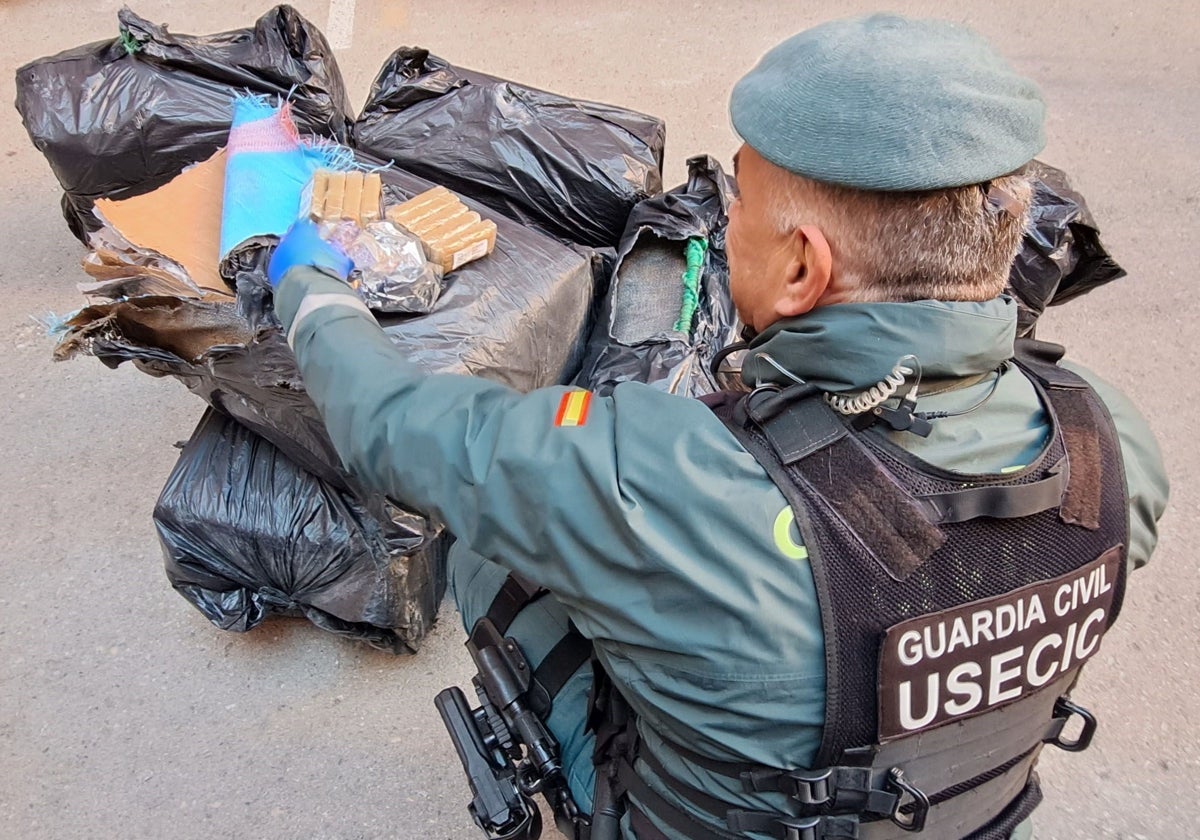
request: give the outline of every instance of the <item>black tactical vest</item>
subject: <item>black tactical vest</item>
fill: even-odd
[[[719,809],[715,801],[679,787],[676,792],[727,825],[728,833],[691,830],[687,836],[736,837],[755,831],[790,840],[831,837],[887,840],[914,835],[941,840],[1006,838],[1042,799],[1034,767],[1044,743],[1077,752],[1090,742],[1096,719],[1068,699],[1069,691],[1119,610],[1124,589],[1129,507],[1119,445],[1106,409],[1083,379],[1057,366],[1061,347],[1023,340],[1015,361],[1037,388],[1051,422],[1051,440],[1035,462],[1005,474],[969,476],[935,468],[878,436],[855,431],[810,385],[760,389],[749,395],[709,403],[780,488],[795,513],[814,575],[825,637],[827,680],[826,723],[814,770],[788,770],[716,762],[681,748],[678,752],[712,771],[739,778],[747,790],[787,792],[791,814]],[[649,796],[650,811],[682,830],[688,821],[664,812],[661,797]],[[1083,718],[1082,732],[1069,740],[1063,731],[1072,716]],[[644,786],[631,778],[633,792],[647,802]]]

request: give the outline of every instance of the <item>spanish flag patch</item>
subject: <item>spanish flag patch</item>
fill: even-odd
[[[575,390],[564,395],[559,405],[553,425],[557,427],[580,426],[585,425],[592,396],[591,392],[582,390]]]

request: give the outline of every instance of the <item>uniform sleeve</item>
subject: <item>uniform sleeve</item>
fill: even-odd
[[[546,388],[526,395],[478,377],[428,373],[405,359],[349,287],[313,269],[296,267],[285,276],[277,294],[277,311],[290,338],[307,391],[316,405],[345,467],[368,484],[407,506],[438,517],[470,549],[525,574],[563,595],[578,596],[594,583],[598,558],[608,566],[639,563],[626,522],[637,517],[637,502],[623,495],[614,440],[618,421],[612,400],[565,387]],[[688,411],[690,401],[655,392],[664,429],[672,425],[671,410]]]
[[[1130,507],[1130,545],[1128,559],[1130,568],[1139,568],[1147,563],[1158,541],[1158,522],[1165,509],[1169,492],[1169,483],[1159,446],[1145,418],[1125,395],[1091,371],[1080,365],[1064,362],[1063,366],[1077,373],[1088,381],[1109,410],[1119,437],[1125,471]]]

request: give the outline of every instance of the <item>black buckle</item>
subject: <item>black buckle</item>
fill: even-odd
[[[924,828],[930,806],[929,798],[924,792],[909,782],[900,768],[894,767],[888,771],[886,786],[893,788],[899,794],[889,819],[896,825],[907,832],[921,832]],[[906,795],[910,801],[905,800]]]
[[[780,840],[858,840],[860,819],[855,815],[832,816],[828,815],[802,816],[781,816],[776,813],[735,809],[726,812],[726,825],[731,832],[740,836],[747,833],[768,834]]]
[[[1088,710],[1074,703],[1066,697],[1060,697],[1056,702],[1053,713],[1054,717],[1063,719],[1063,726],[1056,735],[1047,742],[1065,751],[1072,752],[1081,752],[1089,746],[1098,726],[1097,718]],[[1079,716],[1083,722],[1082,730],[1076,739],[1072,741],[1065,741],[1062,737],[1062,732],[1072,716]]]
[[[831,802],[834,797],[833,768],[814,770],[795,770],[786,772],[773,769],[765,768],[743,771],[739,774],[745,789],[757,792],[781,792],[807,806],[821,806]]]
[[[780,790],[804,805],[815,806],[823,805],[831,801],[833,794],[831,782],[832,770],[827,768],[823,770],[802,770],[792,771],[786,774],[781,781]]]
[[[783,827],[782,840],[822,840],[819,832],[821,817],[808,817],[806,818],[786,818],[778,820],[778,824]]]

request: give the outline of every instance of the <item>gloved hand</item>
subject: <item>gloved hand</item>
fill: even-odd
[[[354,267],[353,261],[337,246],[321,238],[316,224],[309,220],[305,219],[294,223],[281,239],[270,259],[267,272],[271,287],[275,289],[288,270],[299,265],[311,266],[324,270],[345,281]]]

